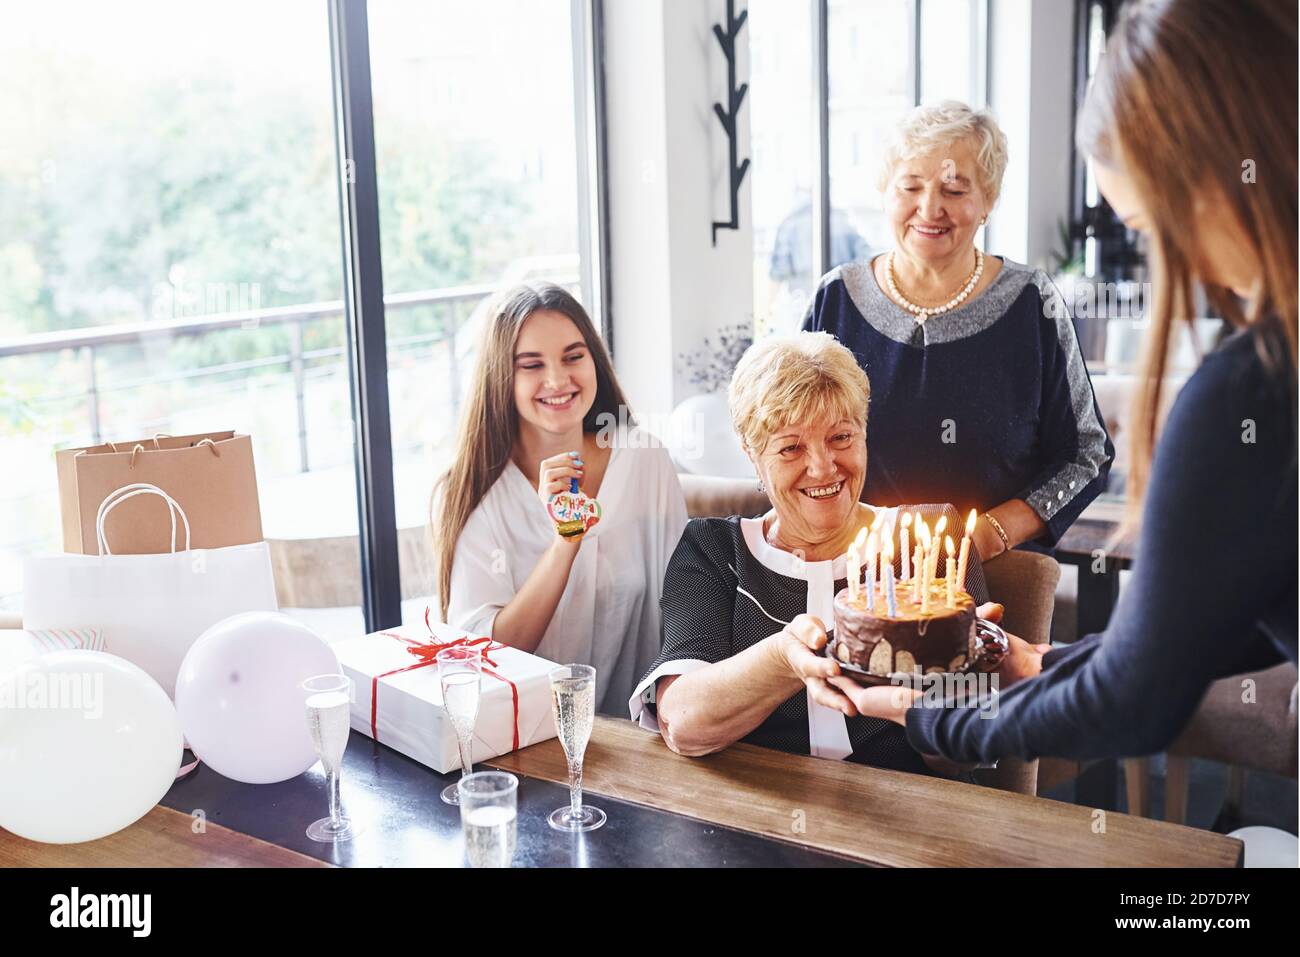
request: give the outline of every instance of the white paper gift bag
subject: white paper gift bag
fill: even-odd
[[[425,626],[405,626],[332,644],[345,674],[353,680],[355,692],[351,715],[351,727],[443,774],[461,767],[456,736],[443,705],[441,685],[434,655],[441,649],[460,642],[483,652],[479,707],[472,749],[473,762],[482,761],[557,736],[552,712],[549,673],[557,666],[548,660],[427,620]]]
[[[268,546],[266,542],[212,549],[189,549],[189,519],[172,498],[155,486],[136,484],[117,489],[103,500],[96,521],[100,555],[55,554],[31,557],[24,562],[23,623],[25,629],[96,629],[102,634],[106,650],[143,668],[172,697],[181,662],[191,646],[209,626],[243,611],[278,611]],[[114,555],[104,537],[104,518],[117,504],[139,494],[160,496],[169,508],[173,532],[171,553]],[[177,516],[183,524],[183,550],[177,550]]]

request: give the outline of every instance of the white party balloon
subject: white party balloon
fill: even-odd
[[[237,615],[213,625],[192,645],[181,666],[176,685],[176,707],[186,740],[196,756],[218,773],[240,782],[258,784],[283,781],[303,773],[318,760],[306,723],[305,696],[299,684],[311,676],[339,672],[337,657],[326,642],[304,624],[284,614],[255,612]]]
[[[39,655],[0,676],[0,827],[25,838],[46,843],[75,843],[107,836],[137,821],[156,805],[171,786],[182,757],[182,737],[174,705],[157,682],[136,665],[106,652],[66,650]]]
[[[678,467],[692,474],[738,478],[754,478],[754,468],[745,454],[733,427],[725,394],[704,394],[690,397],[679,404],[672,413],[669,441],[671,456]]]

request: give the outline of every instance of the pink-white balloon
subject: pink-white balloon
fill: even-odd
[[[307,727],[304,693],[299,684],[311,676],[339,672],[338,659],[327,643],[304,624],[284,614],[253,612],[227,618],[205,631],[186,654],[177,679],[175,700],[182,730],[196,756],[218,773],[241,782],[257,784],[281,782],[304,772],[318,760]]]

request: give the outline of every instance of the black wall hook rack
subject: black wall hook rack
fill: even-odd
[[[736,87],[736,40],[747,19],[748,11],[743,9],[737,17],[734,11],[734,0],[727,0],[726,9],[727,17],[726,30],[719,24],[713,25],[713,32],[721,46],[727,62],[729,104],[727,108],[715,102],[713,108],[729,139],[730,220],[712,222],[712,240],[715,247],[717,242],[717,233],[720,228],[739,229],[739,191],[750,164],[749,158],[737,165],[738,141],[737,116],[748,89],[747,82]]]

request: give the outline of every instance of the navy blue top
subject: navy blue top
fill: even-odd
[[[803,330],[827,330],[854,353],[871,382],[871,400],[867,428],[868,468],[862,498],[875,505],[892,506],[916,501],[953,503],[963,516],[972,506],[981,512],[1014,498],[1025,500],[1048,526],[1039,544],[1051,547],[1104,487],[1114,454],[1064,301],[1044,272],[1006,260],[990,287],[965,306],[921,323],[883,294],[867,262],[844,265],[825,276],[804,320]]]
[[[1183,729],[1210,684],[1216,679],[1297,659],[1297,482],[1294,393],[1266,372],[1256,349],[1256,333],[1237,333],[1209,356],[1178,394],[1155,452],[1135,565],[1106,631],[1044,655],[1042,674],[1004,691],[993,718],[969,708],[912,707],[906,717],[907,738],[918,750],[962,761],[988,761],[1007,754],[1031,758],[1048,755],[1079,759],[1141,755],[1163,751]]]

